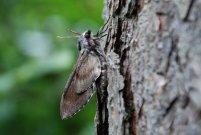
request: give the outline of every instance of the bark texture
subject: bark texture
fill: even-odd
[[[107,66],[108,85],[104,97],[99,99],[98,111],[103,111],[99,115],[103,114],[104,122],[98,124],[98,131],[104,130],[104,135],[171,135],[201,135],[201,0],[113,0],[105,0],[104,16],[105,20],[110,16],[105,46],[105,51],[107,56],[108,68]],[[105,105],[104,111],[100,108],[101,104]],[[101,132],[97,132],[98,135],[102,135]]]

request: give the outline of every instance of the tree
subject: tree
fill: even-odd
[[[152,135],[163,135],[167,134],[176,135],[196,135],[201,134],[201,76],[201,0],[168,0],[164,1],[156,0],[105,0],[104,15],[106,21],[110,15],[108,25],[107,36],[104,43],[108,62],[107,73],[108,84],[104,92],[99,93],[97,108],[96,126],[98,135]]]

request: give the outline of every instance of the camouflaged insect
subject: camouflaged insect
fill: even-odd
[[[93,88],[97,79],[101,76],[101,74],[104,70],[104,66],[103,66],[106,61],[105,57],[104,52],[101,48],[100,43],[100,38],[97,36],[93,36],[93,35],[90,30],[88,30],[79,36],[78,41],[78,48],[80,52],[76,63],[74,67],[74,70],[65,88],[65,90],[62,96],[60,104],[60,110],[62,119],[66,119],[74,115],[75,114],[87,103],[94,93]]]

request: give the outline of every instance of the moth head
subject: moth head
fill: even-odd
[[[93,39],[93,35],[91,31],[92,30],[88,30],[86,31],[79,37],[78,42],[78,47],[79,51],[82,49],[87,49],[92,48],[90,47],[94,44],[92,43],[91,43]]]
[[[87,31],[83,33],[85,38],[88,39],[90,39],[92,36],[92,34],[91,30],[87,30]]]
[[[96,40],[100,38],[92,34],[91,30],[88,30],[81,34],[81,33],[74,31],[70,29],[68,30],[74,34],[77,34],[74,36],[58,36],[56,37],[63,38],[78,38],[78,44],[77,44],[79,51],[82,49],[89,49],[96,46],[96,45],[98,41]]]

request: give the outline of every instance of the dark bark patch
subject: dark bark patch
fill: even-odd
[[[158,15],[159,23],[158,30],[159,32],[163,30],[165,23],[164,25],[165,21],[165,16],[161,15]]]
[[[132,88],[131,71],[130,66],[129,66],[127,71],[124,77],[125,80],[124,81],[123,95],[125,110],[127,114],[127,117],[124,118],[124,126],[128,125],[127,127],[129,127],[129,134],[131,135],[135,135],[136,133],[136,118],[134,106],[134,102]],[[123,127],[125,128],[127,128],[125,127]],[[125,132],[124,134],[126,134]]]
[[[165,70],[165,74],[167,74],[170,66],[171,65],[171,61],[173,60],[170,60],[174,57],[175,60],[179,66],[180,71],[182,71],[182,67],[180,63],[180,58],[178,54],[178,50],[177,45],[179,41],[178,36],[174,33],[172,33],[171,42],[171,47],[167,58],[168,58],[167,64]],[[175,54],[174,56],[172,55]]]
[[[138,116],[138,120],[140,120],[143,115],[143,109],[145,102],[144,97],[142,100],[142,104],[139,111]]]
[[[184,19],[182,20],[186,22],[187,22],[192,8],[195,1],[196,0],[191,0],[191,2],[188,9],[187,13]]]
[[[125,7],[126,3],[126,0],[119,0],[119,4],[118,7],[115,12],[115,15],[120,15],[121,12],[123,7]]]
[[[168,107],[165,109],[165,113],[163,114],[163,118],[164,117],[171,111],[175,104],[178,100],[178,97],[175,97],[170,103]]]
[[[119,18],[118,17],[117,31],[114,36],[115,36],[116,39],[114,45],[114,52],[117,53],[121,58],[121,47],[122,43],[121,39],[122,31],[122,20]]]
[[[144,0],[136,0],[135,4],[133,1],[130,2],[128,6],[128,10],[126,11],[128,11],[126,15],[124,15],[128,18],[137,17],[138,13],[141,11],[144,6]]]
[[[96,123],[97,123],[96,127],[97,133],[95,134],[100,135],[107,135],[109,134],[109,130],[108,127],[109,129],[108,116],[107,101],[108,92],[107,94],[106,88],[105,90],[102,94],[101,90],[98,87],[97,89],[97,113],[96,115],[97,119]],[[101,85],[101,82],[99,77],[96,83],[98,84],[96,85]]]

